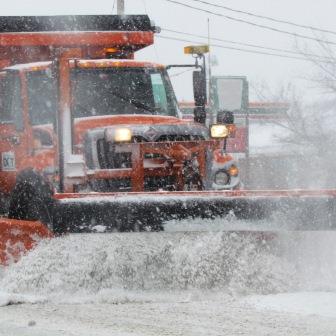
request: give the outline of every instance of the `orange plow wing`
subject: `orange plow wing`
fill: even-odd
[[[37,221],[29,221],[0,218],[0,265],[5,265],[18,260],[24,253],[33,248],[42,238],[51,238],[53,235],[44,224]]]

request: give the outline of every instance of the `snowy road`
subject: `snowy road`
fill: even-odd
[[[234,299],[230,297],[223,297],[218,293],[210,295],[208,299],[197,298],[197,294],[183,295],[169,300],[175,302],[147,302],[143,301],[131,302],[124,302],[117,304],[43,304],[11,306],[1,308],[0,327],[0,335],[8,336],[27,335],[148,335],[303,335],[335,335],[336,325],[336,317],[324,317],[313,315],[277,312],[250,307],[241,299]],[[333,302],[333,311],[336,312],[335,295],[329,295]],[[295,294],[296,299],[299,294]]]
[[[74,235],[45,242],[15,265],[11,266],[0,273],[0,335],[12,336],[63,335],[254,335],[336,335],[336,253],[335,248],[336,234],[329,232],[290,232],[267,235],[223,232],[203,233],[166,233],[152,234]]]

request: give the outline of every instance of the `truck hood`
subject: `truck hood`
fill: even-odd
[[[195,130],[195,135],[203,135],[206,139],[208,132],[206,127],[200,124],[170,116],[140,115],[119,115],[117,116],[99,116],[76,119],[74,123],[75,135],[75,143],[82,143],[85,133],[89,130],[114,128],[118,126],[123,127],[128,127],[139,130],[141,129],[147,134],[146,139],[155,141],[155,134],[153,133],[163,134],[163,132],[168,135],[164,130],[166,129],[169,134],[168,128],[178,130],[178,134],[188,133],[191,129]]]

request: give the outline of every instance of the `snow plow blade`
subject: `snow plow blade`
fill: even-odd
[[[238,219],[251,220],[260,220],[269,219],[290,223],[290,230],[318,230],[333,229],[336,225],[334,219],[336,215],[336,190],[302,190],[280,191],[259,191],[223,191],[209,192],[205,191],[167,192],[125,193],[60,194],[56,195],[57,200],[54,215],[54,231],[59,233],[72,232],[89,232],[96,231],[100,232],[149,230],[156,231],[163,230],[165,222],[173,219],[224,218],[228,215],[233,216]]]
[[[29,221],[10,219],[4,218],[0,218],[0,265],[6,265],[17,260],[29,250],[31,250],[42,238],[51,238],[53,235],[43,223],[36,221]]]

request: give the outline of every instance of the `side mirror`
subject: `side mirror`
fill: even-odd
[[[206,104],[207,97],[206,88],[206,79],[204,74],[203,71],[194,71],[193,74],[193,85],[194,97],[195,105],[196,107],[201,106],[205,106]]]
[[[234,124],[234,116],[233,112],[229,111],[219,111],[217,114],[217,123],[220,124]]]
[[[194,108],[194,121],[198,123],[205,124],[206,120],[206,111],[204,106],[198,106]]]
[[[193,79],[194,101],[195,101],[194,118],[195,122],[205,124],[206,120],[206,114],[205,107],[207,98],[206,89],[206,79],[204,75],[203,71],[194,71],[193,74]]]

